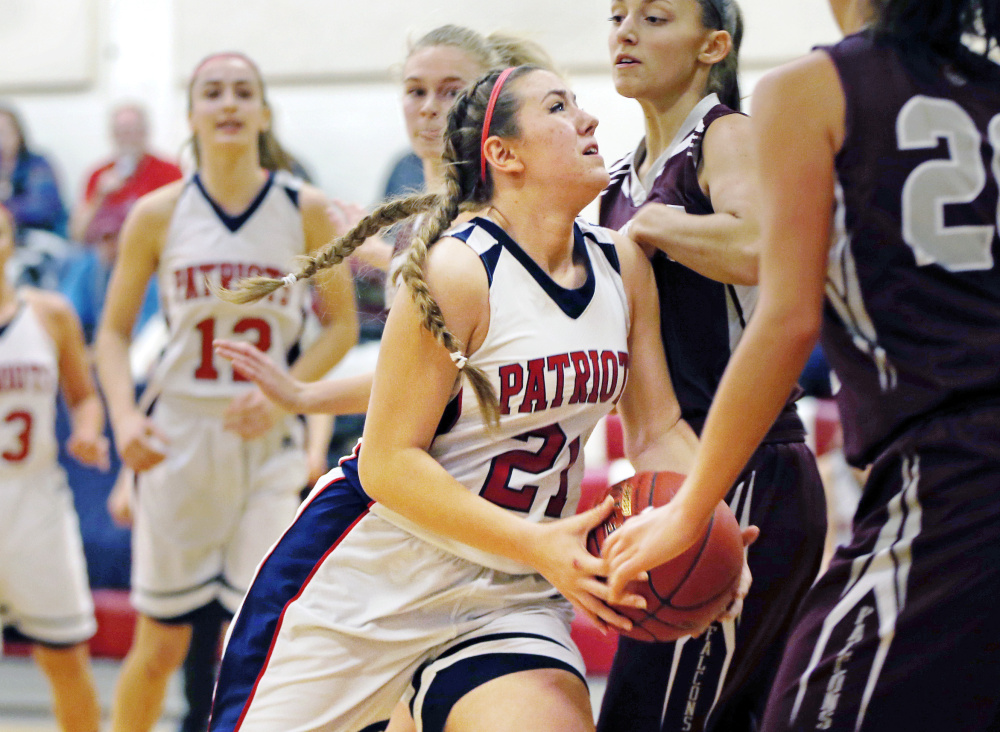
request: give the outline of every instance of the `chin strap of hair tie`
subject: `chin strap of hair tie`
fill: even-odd
[[[453,362],[459,370],[462,370],[467,363],[468,359],[461,351],[456,351],[449,354]]]
[[[289,287],[295,284],[298,279],[298,275],[294,273],[286,274],[282,279],[282,287]]]
[[[484,118],[481,139],[481,181],[486,182],[487,163],[485,156],[485,144],[489,136],[495,104],[506,80],[515,69],[517,67],[508,67],[502,71],[493,85]]]

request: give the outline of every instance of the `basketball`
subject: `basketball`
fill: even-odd
[[[646,598],[647,608],[643,610],[615,606],[616,611],[633,620],[633,630],[621,634],[640,641],[673,641],[701,628],[720,614],[732,599],[732,594],[741,577],[744,552],[740,525],[725,502],[720,502],[704,534],[682,554],[648,572],[648,581],[629,583],[627,589]],[[663,505],[670,501],[686,476],[671,472],[643,472],[610,486],[600,500],[611,494],[615,502],[613,513],[588,535],[588,550],[597,557],[607,537],[628,519],[649,507]]]

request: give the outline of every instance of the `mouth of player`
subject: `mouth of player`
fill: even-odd
[[[587,145],[583,150],[583,155],[588,156],[595,155],[599,155],[599,150],[596,142]]]
[[[623,68],[641,64],[638,60],[631,56],[624,54],[618,54],[615,59],[615,68]]]

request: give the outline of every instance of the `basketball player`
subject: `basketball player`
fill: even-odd
[[[684,466],[695,436],[680,417],[659,345],[652,272],[632,242],[574,219],[608,182],[593,134],[598,121],[580,109],[560,76],[530,66],[489,74],[455,102],[446,129],[447,196],[426,195],[383,206],[295,276],[251,282],[230,296],[251,300],[337,261],[374,231],[418,210],[428,212],[400,270],[403,283],[389,314],[375,380],[360,452],[346,459],[315,488],[294,523],[261,566],[230,632],[216,694],[212,730],[376,729],[404,694],[419,730],[525,729],[570,731],[594,729],[581,656],[569,637],[570,602],[602,627],[627,627],[628,621],[605,605],[601,564],[584,549],[585,533],[608,514],[610,502],[574,517],[582,473],[581,446],[598,419],[617,402],[638,467]],[[448,231],[461,206],[478,208],[485,214]]]
[[[166,682],[185,656],[194,616],[215,602],[234,612],[248,586],[257,563],[293,517],[306,476],[300,421],[277,408],[212,352],[211,342],[219,334],[251,341],[275,359],[288,359],[297,349],[309,300],[308,288],[298,285],[248,309],[219,301],[210,291],[251,273],[284,272],[297,257],[328,241],[335,234],[326,214],[325,196],[282,170],[288,162],[270,132],[271,117],[259,71],[251,60],[237,53],[211,55],[196,68],[189,87],[189,119],[198,166],[196,175],[143,197],[128,217],[97,341],[99,375],[107,397],[116,441],[124,463],[137,473],[133,555],[132,600],[140,614],[135,641],[125,661],[114,699],[112,729],[126,732],[151,729],[160,714]],[[338,267],[316,292],[333,321],[294,362],[294,372],[306,380],[323,374],[355,343],[357,330],[349,272]],[[128,366],[128,344],[141,293],[154,274],[158,280],[170,330],[169,341],[144,394],[143,406],[136,406]]]
[[[33,657],[47,677],[52,689],[54,714],[60,729],[69,732],[97,732],[100,720],[100,709],[86,642],[97,631],[78,522],[64,471],[59,467],[55,427],[57,390],[60,386],[71,416],[72,432],[66,445],[70,454],[81,463],[108,470],[108,441],[103,437],[104,411],[92,380],[80,323],[68,302],[59,295],[30,288],[15,289],[7,277],[0,277],[0,507],[0,607],[3,611],[2,623],[11,625],[32,642]],[[0,274],[14,252],[14,219],[8,210],[0,205]]]
[[[830,7],[848,38],[769,74],[755,90],[753,123],[762,192],[761,296],[755,316],[732,360],[706,424],[696,466],[675,501],[617,532],[607,546],[614,590],[640,569],[656,565],[686,546],[779,412],[822,327],[823,347],[841,382],[838,397],[847,457],[856,466],[871,466],[848,545],[841,547],[799,610],[767,707],[762,730],[992,730],[1000,728],[1000,631],[995,602],[1000,590],[1000,374],[1000,275],[996,269],[1000,154],[1000,68],[982,53],[1000,43],[1000,5],[996,1],[834,0]]]
[[[541,48],[529,41],[497,32],[484,36],[474,30],[454,25],[444,25],[430,31],[418,39],[409,50],[403,65],[403,114],[411,146],[421,161],[424,181],[422,191],[442,192],[446,185],[443,134],[447,113],[458,94],[491,69],[529,64],[551,69],[555,65]],[[244,359],[238,368],[259,385],[272,400],[294,413],[339,415],[365,413],[370,395],[372,373],[321,380],[305,383],[287,378],[271,360],[262,359],[259,351],[246,343],[217,339],[217,353],[222,357]],[[417,230],[422,217],[416,216],[392,228],[392,237],[373,236],[355,250],[352,257],[385,272],[385,301],[387,308],[396,290],[395,275],[404,258],[403,252]],[[348,224],[347,206],[337,201],[330,211],[340,226]],[[473,215],[463,212],[456,221],[466,221]],[[352,206],[359,214],[350,223],[354,223],[365,213]],[[384,312],[376,315],[384,320]]]
[[[636,149],[611,168],[611,183],[601,198],[600,224],[627,232],[651,254],[659,294],[662,341],[682,414],[699,432],[733,347],[739,340],[757,301],[757,228],[752,216],[757,205],[749,151],[749,118],[739,113],[738,51],[742,33],[741,12],[733,0],[613,0],[609,40],[613,80],[619,93],[638,102],[644,113],[646,132]],[[755,584],[738,619],[714,625],[702,636],[659,645],[621,637],[604,696],[598,727],[601,731],[757,730],[794,611],[819,569],[825,530],[824,494],[813,454],[805,444],[805,431],[790,397],[751,462],[730,487],[725,497],[743,526],[759,525],[762,537],[747,552]]]

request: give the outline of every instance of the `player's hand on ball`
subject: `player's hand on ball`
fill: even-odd
[[[610,602],[620,604],[627,584],[633,580],[644,579],[647,571],[674,558],[690,547],[704,532],[708,519],[697,524],[689,520],[676,505],[669,503],[660,507],[648,509],[633,517],[610,535],[603,545],[602,556],[607,560],[609,572],[607,581]]]
[[[744,600],[749,591],[752,581],[752,574],[745,556],[740,581],[735,591],[731,602],[717,620],[721,622],[738,617],[742,610]],[[755,526],[751,526],[742,532],[742,536],[745,549],[754,543],[759,536],[759,529]]]
[[[568,518],[536,525],[535,539],[532,543],[533,566],[582,613],[604,632],[614,629],[630,630],[633,622],[608,606],[609,592],[603,578],[607,572],[604,559],[591,555],[586,549],[587,534],[608,516],[613,506],[613,500],[609,499],[587,511]],[[639,608],[645,607],[645,599],[638,595],[624,594],[618,604]]]
[[[260,389],[254,389],[233,399],[227,407],[223,416],[223,423],[224,429],[235,433],[244,439],[254,439],[262,436],[268,432],[277,421],[279,414],[279,408],[265,396]]]
[[[154,422],[136,410],[115,427],[115,435],[122,461],[135,472],[141,472],[155,466],[166,457],[168,440]]]

